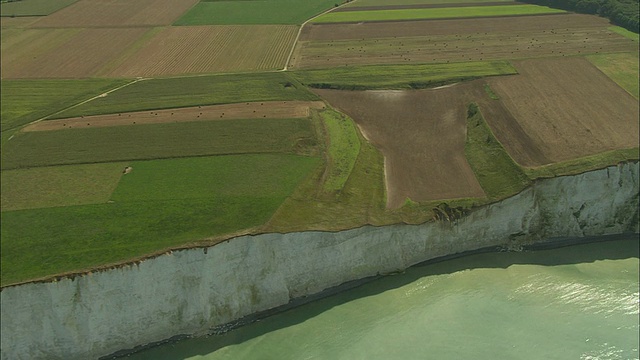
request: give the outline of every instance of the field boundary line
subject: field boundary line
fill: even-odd
[[[358,0],[353,0],[351,1],[347,1],[340,5],[327,10],[316,15],[310,18],[301,24],[288,56],[283,69],[278,71],[287,71],[288,69],[289,63],[293,54],[304,26],[311,21],[323,15],[345,6],[346,5]]]

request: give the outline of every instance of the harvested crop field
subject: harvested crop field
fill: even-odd
[[[18,1],[2,2],[0,5],[0,16],[5,17],[39,16],[49,15],[59,10],[76,2],[78,0],[22,0]]]
[[[411,91],[403,90],[357,91],[325,90],[314,91],[354,119],[367,139],[381,151],[385,158],[385,173],[387,189],[387,208],[397,208],[402,206],[407,198],[416,201],[425,201],[472,197],[483,197],[484,193],[466,159],[464,151],[466,131],[466,108],[468,103],[476,98],[485,96],[480,82],[476,81],[444,88]]]
[[[66,119],[42,121],[25,127],[22,131],[51,131],[55,130],[114,126],[152,124],[203,121],[228,120],[235,119],[254,119],[263,118],[270,119],[305,118],[310,115],[310,108],[320,109],[325,107],[324,102],[320,101],[275,101],[271,102],[257,102],[196,107],[115,114],[70,118]]]
[[[41,19],[41,17],[0,17],[0,28],[21,28],[26,27],[36,21]]]
[[[227,26],[212,26],[170,27],[164,29],[150,40],[138,51],[106,75],[120,77],[154,76],[199,73],[206,73],[278,69],[284,67],[289,51],[295,39],[298,27],[281,25]]]
[[[3,34],[2,41],[2,75],[4,79],[33,78],[71,78],[90,77],[120,54],[149,30],[144,28],[88,28],[86,29],[13,29],[9,34]]]
[[[129,26],[154,26],[169,25],[199,1],[197,0],[138,0],[134,1],[120,0],[105,1],[101,0],[80,0],[74,4],[42,19],[32,26],[45,28],[66,27],[106,27]]]
[[[497,137],[516,161],[523,166],[537,166],[591,155],[610,150],[638,147],[639,113],[637,100],[596,68],[584,58],[569,58],[539,59],[513,62],[520,75],[486,79],[507,110],[501,111],[481,106],[484,115]]]
[[[463,2],[467,4],[479,4],[487,2],[502,2],[499,0],[432,0],[359,0],[357,1],[353,1],[346,5],[345,8],[356,8],[378,6],[414,6],[438,4],[441,5],[454,5]],[[506,2],[512,0],[503,0]]]
[[[493,19],[478,19],[388,23],[364,24],[311,26],[303,33],[291,60],[291,69],[320,68],[366,64],[424,63],[478,61],[549,56],[565,56],[614,52],[628,52],[637,51],[637,43],[607,29],[607,22],[593,16],[554,15],[548,16]]]

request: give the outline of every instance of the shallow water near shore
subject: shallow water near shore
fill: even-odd
[[[281,313],[221,335],[190,339],[163,345],[130,355],[128,359],[462,359],[638,359],[639,337],[639,243],[637,235],[630,235],[627,239],[587,244],[533,252],[480,254],[408,269],[404,273],[375,280],[354,289]]]

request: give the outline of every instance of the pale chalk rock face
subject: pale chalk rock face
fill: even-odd
[[[420,262],[442,256],[493,246],[512,248],[560,237],[583,237],[638,231],[638,163],[629,163],[579,175],[542,180],[516,196],[476,210],[454,223],[442,222],[413,225],[370,226],[339,232],[307,232],[243,236],[206,249],[182,250],[117,269],[78,276],[56,282],[28,284],[4,288],[1,293],[1,359],[89,359],[107,355],[117,351],[166,339],[179,334],[197,334],[247,315],[286,304],[292,299],[316,293],[333,286],[369,276],[401,270]]]

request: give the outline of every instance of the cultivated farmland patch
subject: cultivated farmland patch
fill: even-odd
[[[161,31],[136,53],[106,75],[120,77],[155,76],[184,74],[263,70],[278,69],[284,67],[287,57],[297,33],[297,26],[271,25],[257,25],[253,26],[216,26],[168,27]]]
[[[19,0],[21,1],[2,2],[0,5],[0,16],[5,17],[11,17],[18,16],[16,17],[29,16],[43,16],[51,14],[59,10],[76,2],[78,0]]]
[[[45,28],[60,27],[106,27],[129,26],[154,26],[169,25],[176,19],[195,4],[198,0],[138,0],[134,1],[120,0],[105,1],[97,0],[79,0],[74,4],[42,19],[32,26]]]
[[[635,98],[617,85],[584,58],[575,57],[563,59],[540,59],[515,62],[519,75],[486,80],[504,104],[507,111],[492,113],[492,107],[480,108],[496,136],[518,163],[524,166],[537,166],[591,155],[610,150],[638,147],[639,119],[638,102]]]
[[[523,17],[512,23],[512,28],[496,25],[494,30],[490,28],[482,29],[474,25],[463,25],[472,23],[487,24],[487,19],[473,19],[462,21],[446,21],[438,22],[442,27],[438,29],[429,27],[429,22],[418,22],[426,28],[420,28],[415,24],[406,28],[402,25],[409,23],[380,24],[384,27],[392,30],[387,34],[371,27],[359,29],[358,25],[348,26],[342,25],[337,27],[335,33],[331,34],[333,25],[324,25],[311,28],[297,45],[291,61],[290,68],[323,68],[364,64],[423,63],[478,61],[549,56],[567,56],[611,52],[636,51],[637,43],[607,29],[601,18],[590,17],[594,22],[581,27],[571,27],[561,21],[553,21],[547,17],[546,21],[536,22],[539,17]],[[577,23],[583,23],[589,19],[581,16],[565,18],[567,20],[575,19]],[[435,35],[426,35],[432,28]],[[495,23],[508,22],[506,18]],[[371,34],[367,35],[367,29],[371,29]],[[350,29],[355,30],[348,35]],[[557,18],[564,18],[562,14]]]
[[[141,28],[88,28],[86,29],[35,29],[15,30],[2,38],[2,78],[73,78],[90,77],[111,60],[115,58],[149,29]]]
[[[302,118],[310,117],[310,109],[321,109],[325,107],[324,102],[320,101],[275,101],[271,102],[257,102],[206,106],[138,112],[70,118],[56,120],[42,121],[25,127],[22,131],[49,131],[67,129],[120,126],[125,125],[133,125],[206,121],[241,119],[269,119]]]
[[[385,173],[387,188],[387,208],[397,208],[402,206],[407,198],[416,201],[425,201],[456,198],[483,197],[484,193],[465,158],[466,111],[467,105],[474,98],[483,96],[484,90],[479,82],[476,81],[444,88],[411,91],[403,90],[345,91],[337,90],[318,90],[314,91],[351,117],[357,123],[365,137],[380,149],[385,159]]]

